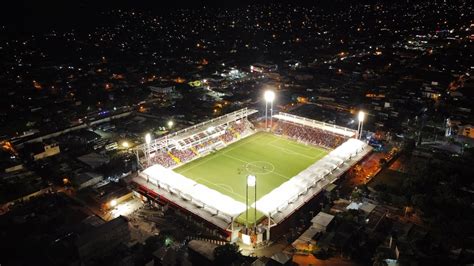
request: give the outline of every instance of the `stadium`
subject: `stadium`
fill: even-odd
[[[153,140],[148,136],[145,144],[137,148],[136,152],[143,169],[134,180],[136,194],[143,200],[167,205],[175,208],[197,222],[203,224],[215,233],[223,236],[230,241],[240,240],[246,244],[258,244],[271,239],[285,230],[285,224],[296,213],[311,203],[324,188],[334,182],[371,151],[371,147],[356,138],[358,133],[354,130],[281,112],[268,118],[259,116],[257,110],[245,108]]]

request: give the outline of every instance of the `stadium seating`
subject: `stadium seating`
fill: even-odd
[[[325,147],[330,148],[335,148],[343,143],[347,138],[343,136],[339,135],[319,129],[297,124],[292,123],[284,121],[279,121],[276,131],[279,134],[284,135],[289,137],[303,142]]]
[[[205,128],[200,132],[175,141],[175,144],[167,151],[157,151],[152,153],[150,157],[152,166],[154,164],[159,164],[167,168],[173,167],[190,161],[197,157],[202,153],[204,154],[217,147],[234,142],[235,141],[251,131],[251,123],[244,119],[232,122],[227,125],[221,125],[214,127]]]
[[[166,151],[156,151],[158,152],[150,153],[150,156],[151,164],[159,164],[167,168],[168,168],[177,164],[167,153]]]

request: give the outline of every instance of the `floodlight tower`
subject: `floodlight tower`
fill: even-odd
[[[255,203],[254,209],[255,207],[254,214],[254,229],[256,226],[256,209],[257,193],[256,180],[256,176],[252,175],[248,175],[247,177],[246,188],[246,227],[248,230],[248,213],[249,205],[248,201],[249,197],[249,187],[254,187],[254,193],[255,191],[254,198],[254,205]]]
[[[122,143],[122,147],[128,149],[130,146],[131,145],[127,142],[129,141],[123,141]]]
[[[150,149],[151,139],[151,135],[152,134],[148,133],[145,135],[146,149],[146,153],[147,167],[151,166],[150,165]]]
[[[358,126],[357,135],[357,139],[361,139],[362,135],[363,125],[363,123],[365,119],[365,112],[361,110],[360,112],[359,110],[358,117]]]
[[[271,90],[267,90],[264,94],[265,104],[265,129],[268,129],[268,103],[270,103],[270,123],[272,127],[273,106],[273,102],[275,97],[275,93]]]
[[[167,123],[167,125],[169,129],[170,131],[174,125],[174,122],[171,120],[170,119]],[[165,142],[167,146],[168,144],[168,137],[169,133],[165,135]]]

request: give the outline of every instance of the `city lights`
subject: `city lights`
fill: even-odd
[[[14,252],[2,252],[0,264],[117,264],[131,262],[147,263],[153,258],[167,264],[214,265],[257,264],[275,260],[282,264],[314,265],[323,263],[376,264],[460,265],[474,263],[473,214],[471,200],[474,153],[474,86],[472,1],[257,1],[203,3],[135,1],[122,5],[77,1],[58,4],[54,1],[10,1],[0,29],[1,84],[0,137],[0,220],[3,244]]]

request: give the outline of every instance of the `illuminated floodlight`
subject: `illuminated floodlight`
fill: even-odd
[[[151,142],[151,135],[152,134],[148,133],[145,135],[145,140],[146,144],[150,144]]]
[[[273,101],[275,97],[275,93],[273,91],[269,90],[267,91],[265,91],[264,96],[266,102],[273,102]]]
[[[252,187],[254,187],[256,184],[256,176],[253,175],[249,175],[247,178],[247,186]]]
[[[215,127],[213,126],[210,126],[210,128],[209,126],[207,130],[210,134],[213,130],[214,132]]]
[[[244,234],[242,234],[242,242],[247,245],[251,245],[252,241],[251,243],[251,239],[250,235]]]
[[[127,148],[131,147],[130,146],[130,145],[127,141],[123,141],[122,143],[122,147]]]
[[[115,207],[117,205],[117,201],[118,200],[114,199],[110,201],[110,205],[111,207]]]
[[[168,127],[171,128],[172,128],[174,124],[175,123],[171,120],[167,122]]]
[[[358,115],[358,119],[360,122],[364,122],[365,116],[365,112],[363,111],[359,111]]]

